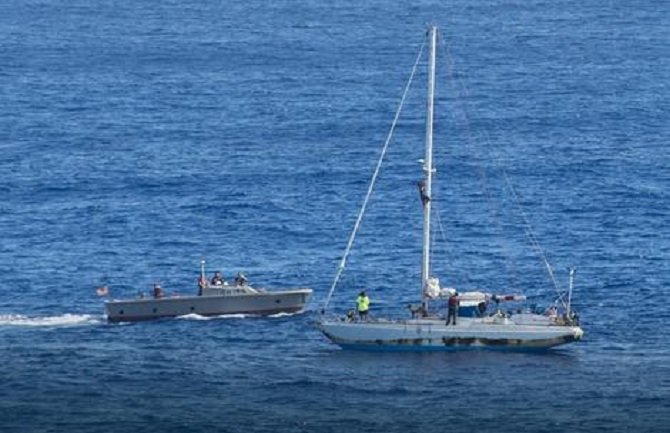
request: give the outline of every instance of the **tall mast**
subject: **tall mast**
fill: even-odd
[[[426,199],[422,200],[423,204],[423,248],[422,252],[421,287],[422,299],[424,307],[427,307],[427,298],[425,295],[425,290],[428,279],[430,276],[430,233],[432,179],[433,167],[432,155],[433,137],[433,122],[435,82],[436,47],[437,43],[437,26],[431,26],[429,31],[430,45],[428,81],[427,113],[426,126],[426,148],[424,162],[424,179],[425,195]]]

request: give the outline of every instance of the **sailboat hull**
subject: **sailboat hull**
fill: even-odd
[[[318,325],[321,331],[335,343],[346,349],[397,351],[441,351],[473,349],[522,350],[544,350],[581,339],[583,335],[581,328],[574,326],[519,325],[506,319],[496,321],[490,317],[481,319],[461,319],[458,325],[446,326],[443,320],[422,320],[365,322],[323,321]]]

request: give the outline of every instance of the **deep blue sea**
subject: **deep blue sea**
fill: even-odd
[[[2,0],[0,7],[0,432],[559,432],[670,432],[670,154],[670,10],[665,2],[593,0],[380,1]],[[528,242],[530,225],[563,290],[568,286],[567,267],[577,267],[574,298],[586,333],[584,341],[543,354],[482,352],[404,354],[347,352],[330,343],[314,327],[429,22],[440,26],[435,143],[438,215],[433,272],[446,286],[527,294],[537,304],[551,303],[556,293],[542,261]],[[416,186],[423,158],[425,71],[416,78],[351,257],[330,306],[334,314],[352,307],[358,290],[365,287],[373,300],[372,315],[401,315],[419,293],[421,208]],[[195,293],[199,261],[229,278],[242,269],[255,285],[274,288],[308,286],[315,294],[305,314],[272,317],[180,318],[133,324],[107,324],[95,288],[106,283],[115,298],[133,297],[159,281],[169,293]]]

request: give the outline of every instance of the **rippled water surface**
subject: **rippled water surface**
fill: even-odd
[[[561,1],[259,2],[17,0],[0,3],[0,428],[2,432],[217,431],[225,432],[462,431],[667,431],[670,425],[670,366],[667,298],[670,275],[670,198],[668,9],[658,2]],[[526,219],[554,268],[558,286],[567,287],[567,267],[577,267],[575,301],[587,336],[582,342],[545,354],[478,352],[408,354],[347,352],[329,343],[313,326],[327,293],[428,22],[441,26],[436,137],[438,221],[436,225],[434,272],[446,286],[526,293],[537,304],[551,302],[556,290],[529,243]],[[330,305],[335,313],[350,308],[359,288],[368,288],[376,315],[399,315],[418,294],[421,217],[416,181],[421,174],[425,74],[418,75],[346,271]],[[243,269],[255,284],[267,287],[311,286],[316,292],[307,312],[294,316],[206,318],[195,316],[134,324],[107,324],[95,288],[107,283],[114,297],[134,297],[159,280],[169,292],[194,293],[200,259],[229,277]]]

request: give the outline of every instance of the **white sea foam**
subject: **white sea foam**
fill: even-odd
[[[186,320],[206,321],[209,320],[232,319],[240,319],[254,317],[263,317],[255,314],[227,314],[212,316],[204,316],[194,313],[190,313],[185,315],[177,316],[177,319]],[[279,318],[295,316],[296,315],[301,314],[305,311],[300,312],[288,313],[283,312],[266,316],[272,318]]]
[[[225,315],[213,316],[212,319],[237,319],[249,317],[251,317],[254,315],[242,314],[227,314],[229,315]]]
[[[267,317],[274,318],[290,317],[294,316],[299,315],[304,313],[304,311],[298,311],[300,312],[296,312],[290,313],[282,312],[270,315]]]
[[[53,327],[76,326],[99,324],[104,321],[104,317],[99,315],[81,314],[73,314],[67,313],[62,315],[52,316],[29,316],[18,314],[0,314],[0,326],[14,326],[37,327]]]
[[[178,316],[177,315],[177,319],[186,320],[209,320],[212,318],[193,313],[192,313],[184,315]]]
[[[204,316],[192,313],[180,316],[177,316],[177,319],[186,320],[190,320],[205,321],[209,320],[232,319],[238,319],[243,318],[250,317],[250,315],[242,314],[229,314],[213,316]]]

